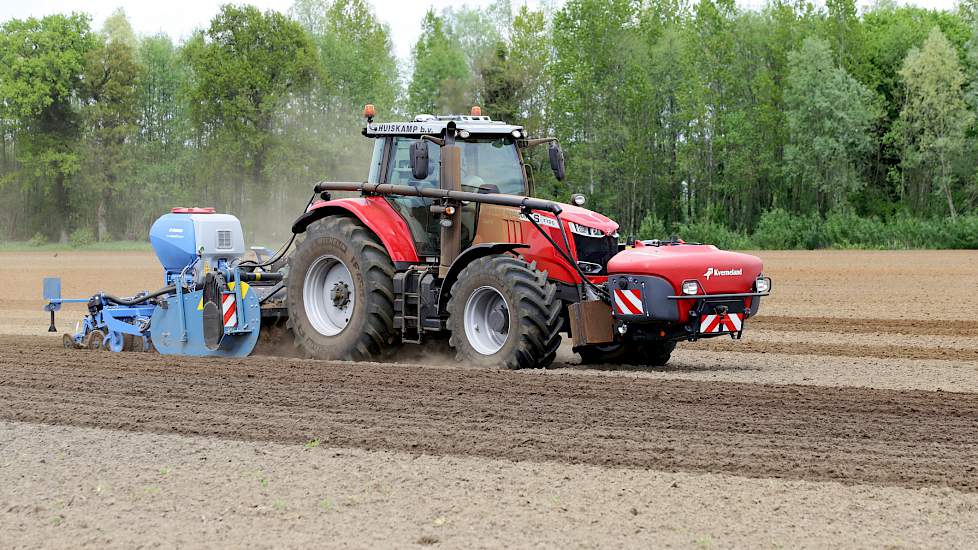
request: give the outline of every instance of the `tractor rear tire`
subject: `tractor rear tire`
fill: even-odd
[[[574,351],[581,357],[581,365],[609,364],[614,365],[649,366],[665,366],[671,357],[671,353],[675,348],[676,342],[629,342],[625,344],[598,345],[575,347]]]
[[[548,282],[546,273],[538,271],[534,265],[514,256],[500,255],[476,259],[463,269],[451,290],[451,297],[448,304],[448,327],[451,332],[450,345],[455,349],[459,363],[486,367],[501,366],[511,369],[544,368],[551,364],[561,341],[560,330],[562,326],[561,303],[557,296],[556,284]]]
[[[373,233],[358,221],[347,217],[329,217],[312,224],[289,258],[289,272],[287,284],[288,325],[294,334],[296,347],[307,357],[326,360],[374,360],[390,352],[398,342],[393,325],[394,314],[393,263],[387,251]]]

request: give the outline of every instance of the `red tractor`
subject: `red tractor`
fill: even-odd
[[[314,358],[368,360],[382,357],[400,345],[447,337],[460,363],[515,368],[547,367],[553,360],[564,332],[573,339],[574,349],[586,363],[666,364],[677,342],[726,335],[740,339],[746,319],[757,313],[761,296],[768,295],[772,282],[762,275],[762,262],[756,257],[678,240],[619,243],[618,224],[603,215],[582,208],[584,197],[575,194],[572,205],[533,198],[533,184],[524,161],[524,150],[547,143],[551,167],[559,180],[564,179],[564,156],[555,138],[530,139],[522,127],[494,121],[473,109],[472,116],[418,116],[412,122],[374,123],[372,106],[367,106],[364,136],[375,141],[367,182],[323,182],[314,187],[319,196],[293,224],[293,233],[305,235],[289,258],[286,306],[297,346]],[[359,192],[356,198],[331,198],[338,191]]]

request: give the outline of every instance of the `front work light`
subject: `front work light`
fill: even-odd
[[[697,281],[693,280],[687,280],[682,283],[682,293],[685,295],[695,295],[699,293],[699,285]]]
[[[758,277],[755,282],[755,288],[756,292],[761,293],[766,293],[770,291],[771,287],[771,280],[766,277]]]

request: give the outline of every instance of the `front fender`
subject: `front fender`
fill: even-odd
[[[417,263],[419,260],[409,227],[400,215],[382,197],[365,197],[363,198],[347,198],[316,202],[303,214],[297,218],[292,227],[293,233],[304,233],[313,222],[331,215],[354,216],[378,237],[390,256],[393,262]]]
[[[528,248],[528,245],[517,243],[480,243],[472,246],[462,252],[453,262],[448,271],[441,287],[439,301],[439,311],[442,312],[446,311],[451,289],[459,274],[469,263],[476,259],[487,256],[507,253],[523,248]]]

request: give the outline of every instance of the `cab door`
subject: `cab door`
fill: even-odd
[[[429,210],[434,200],[423,197],[387,196],[387,200],[392,206],[405,220],[410,229],[419,257],[436,257],[439,253],[439,218]],[[417,180],[413,176],[410,164],[410,146],[418,139],[402,137],[391,138],[386,174],[386,183],[422,188],[439,188],[440,148],[436,145],[427,141],[429,161],[428,177],[422,180]]]

